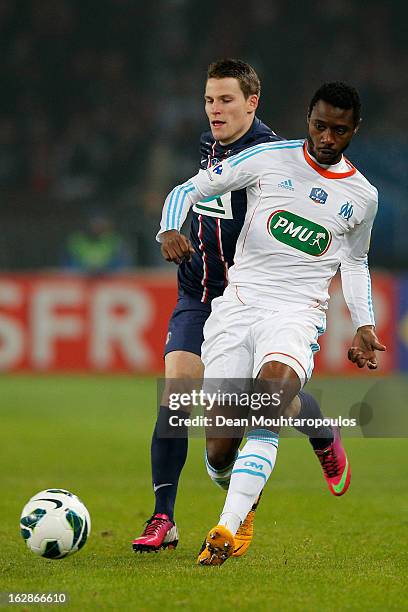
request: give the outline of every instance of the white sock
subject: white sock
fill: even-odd
[[[249,433],[246,442],[234,464],[226,499],[219,523],[226,526],[234,535],[245,518],[262,490],[272,471],[275,464],[278,445],[278,434],[265,429],[256,429]]]
[[[220,470],[213,468],[210,464],[208,460],[207,451],[205,454],[205,460],[207,471],[210,477],[215,484],[225,490],[228,490],[229,485],[232,471],[235,464],[236,458],[232,461],[230,465]],[[238,451],[236,456],[238,456]]]

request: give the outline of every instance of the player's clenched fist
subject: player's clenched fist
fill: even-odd
[[[362,369],[366,364],[369,369],[376,369],[378,365],[376,355],[376,351],[386,351],[386,346],[380,343],[374,331],[374,327],[370,325],[366,325],[359,328],[353,339],[352,347],[348,351],[348,359]]]
[[[161,252],[165,260],[179,264],[184,260],[190,262],[192,253],[194,253],[194,249],[189,239],[183,235],[177,230],[169,230],[164,232],[160,235],[161,245]]]

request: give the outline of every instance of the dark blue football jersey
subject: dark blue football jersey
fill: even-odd
[[[183,262],[178,269],[178,279],[179,289],[198,298],[204,303],[210,303],[212,299],[221,295],[227,283],[227,270],[233,263],[236,243],[244,222],[247,208],[246,188],[200,202],[193,207],[190,235],[190,239],[195,251],[190,262]],[[205,169],[252,146],[265,142],[284,140],[255,117],[250,130],[234,143],[224,146],[214,140],[211,131],[204,132],[200,138],[201,168]]]

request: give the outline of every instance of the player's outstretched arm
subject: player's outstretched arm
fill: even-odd
[[[194,249],[189,239],[177,230],[168,230],[160,234],[161,244],[161,252],[164,259],[169,262],[180,264],[183,260],[190,261],[192,253],[194,253]]]
[[[370,369],[376,369],[378,366],[376,351],[386,351],[386,346],[381,343],[376,335],[374,326],[370,325],[365,325],[358,329],[352,341],[352,345],[348,351],[348,358],[351,362],[356,364],[360,369],[366,366]]]
[[[375,321],[371,290],[371,281],[367,257],[369,248],[371,231],[378,205],[377,192],[373,189],[372,198],[367,201],[364,218],[351,231],[346,234],[343,254],[341,262],[341,274],[343,293],[351,315],[352,320],[357,330],[348,353],[348,359],[360,368],[367,367],[375,370],[378,366],[376,351],[385,351],[386,347],[380,342],[375,332]]]
[[[179,233],[191,206],[206,198],[225,194],[226,192],[244,188],[257,181],[257,176],[245,170],[245,163],[238,168],[232,167],[228,160],[218,164],[210,169],[202,170],[189,180],[173,189],[166,198],[163,208],[160,229],[156,237],[157,241],[162,243],[167,242],[166,246],[162,252],[164,257],[170,261],[180,263],[179,259],[189,257],[191,253],[189,249],[191,246],[186,238]]]

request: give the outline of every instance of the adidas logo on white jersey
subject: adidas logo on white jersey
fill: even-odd
[[[293,184],[291,179],[287,179],[282,181],[278,184],[278,187],[292,191],[294,191],[294,189]]]

